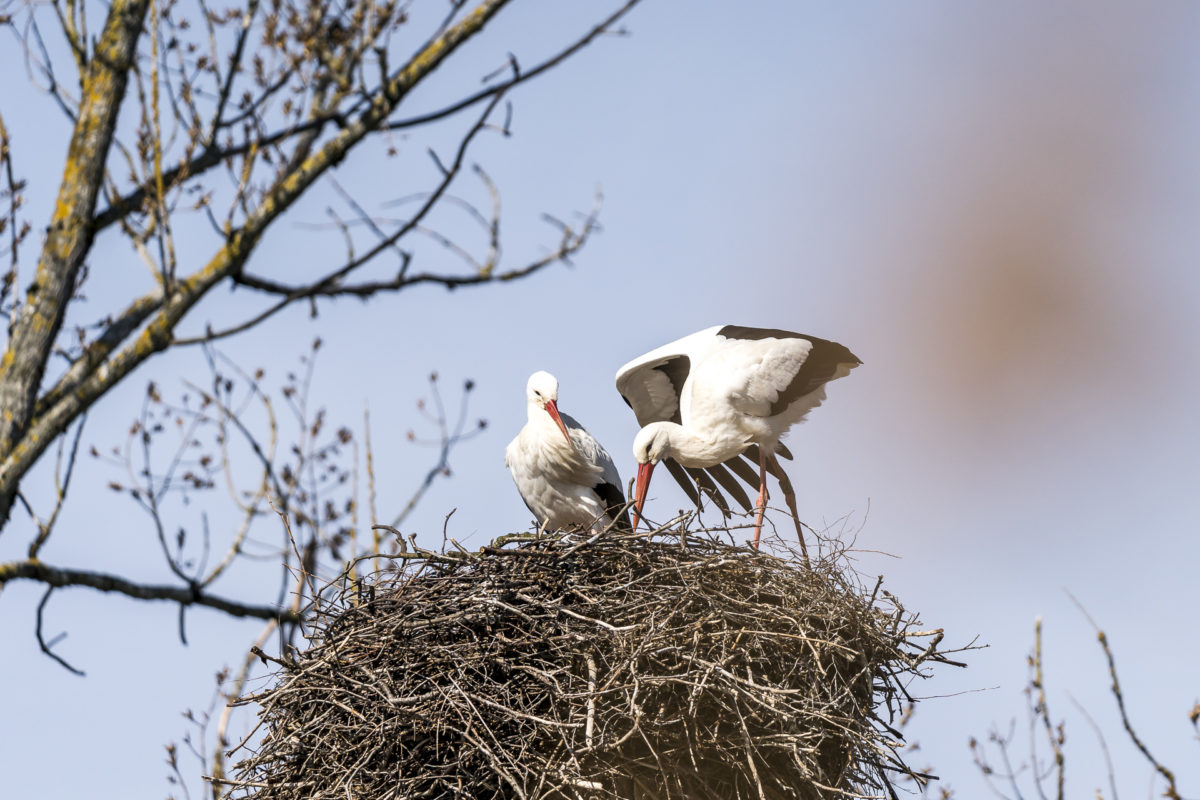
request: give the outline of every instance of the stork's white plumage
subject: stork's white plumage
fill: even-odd
[[[586,529],[603,528],[615,520],[619,526],[629,528],[619,474],[609,454],[591,434],[569,415],[559,413],[557,406],[558,382],[550,373],[539,371],[530,376],[526,389],[528,421],[506,449],[505,460],[522,499],[541,525],[553,531],[578,525]]]
[[[758,489],[754,545],[758,546],[767,496],[766,472],[776,476],[795,521],[803,550],[804,542],[791,483],[777,462],[776,453],[791,458],[779,439],[825,399],[825,383],[846,375],[862,362],[841,344],[789,331],[735,326],[714,326],[656,349],[626,364],[618,371],[615,384],[643,427],[634,440],[634,455],[639,465],[634,510],[634,526],[639,520],[654,466],[662,461],[691,496],[699,498],[695,484],[728,511],[712,478],[749,510],[748,498],[733,474]]]

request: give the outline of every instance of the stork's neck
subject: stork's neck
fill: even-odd
[[[528,420],[527,429],[531,435],[535,435],[544,447],[549,447],[556,450],[573,451],[574,447],[565,437],[546,408],[532,399],[527,405],[527,416]],[[565,417],[564,423],[571,418]]]
[[[533,399],[527,401],[527,417],[528,421],[536,425],[548,425],[549,427],[556,428],[554,422],[546,408]]]
[[[722,462],[742,452],[749,443],[741,434],[734,437],[708,437],[698,435],[687,427],[671,422],[658,423],[666,433],[668,438],[668,447],[664,455],[673,458],[685,467],[708,467]]]

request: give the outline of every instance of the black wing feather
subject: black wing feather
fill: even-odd
[[[672,459],[665,459],[662,463],[668,470],[677,483],[685,492],[693,504],[699,507],[700,503],[700,491],[704,492],[721,511],[724,516],[729,517],[728,504],[707,475],[701,470],[685,468]]]
[[[748,451],[737,457],[728,460],[723,464],[731,470],[748,485],[755,488],[759,487],[759,477],[757,465],[757,453],[751,460]]]
[[[730,510],[727,502],[709,476],[701,469],[684,467],[685,472],[695,480],[697,487],[710,497],[713,502],[719,509],[725,518],[730,516]]]
[[[706,472],[716,479],[730,496],[741,505],[744,510],[749,511],[754,507],[744,489],[723,465],[719,464],[706,468]],[[730,464],[738,459],[731,459],[725,464]],[[757,487],[757,480],[753,483]]]
[[[623,492],[618,486],[607,482],[603,482],[593,487],[593,490],[601,500],[610,516],[614,521],[614,527],[619,530],[633,530],[625,507],[627,502]]]
[[[697,490],[685,471],[684,468],[672,459],[667,459],[662,462],[675,480],[684,491],[694,505],[698,505],[700,501]]]

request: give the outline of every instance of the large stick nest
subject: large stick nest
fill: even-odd
[[[842,556],[827,556],[809,567],[794,557],[781,557],[675,529],[640,535],[513,537],[473,554],[425,554],[399,570],[364,581],[344,581],[317,608],[308,636],[312,646],[282,667],[272,687],[242,702],[258,702],[264,732],[239,766],[230,796],[255,800],[313,798],[380,800],[395,798],[641,798],[802,798],[894,796],[891,781],[899,774],[913,776],[897,754],[903,739],[890,725],[910,699],[904,686],[933,661],[948,661],[937,648],[941,631],[916,631],[917,621],[889,593],[861,584]]]

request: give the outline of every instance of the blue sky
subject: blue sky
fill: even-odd
[[[474,545],[529,522],[503,465],[503,448],[523,423],[525,379],[538,368],[560,378],[560,404],[605,443],[628,480],[635,421],[613,388],[614,371],[628,359],[678,336],[721,322],[788,328],[842,341],[865,361],[789,439],[801,515],[816,528],[849,517],[864,575],[884,574],[891,590],[952,642],[986,642],[962,671],[942,670],[914,691],[927,696],[909,732],[922,745],[914,763],[929,764],[966,798],[985,796],[965,741],[1024,717],[1022,691],[1035,616],[1043,616],[1052,711],[1068,718],[1068,784],[1079,797],[1106,783],[1102,758],[1074,697],[1110,735],[1123,793],[1147,791],[1151,771],[1122,742],[1096,637],[1066,593],[1073,593],[1111,637],[1133,722],[1156,755],[1180,769],[1184,795],[1200,791],[1189,711],[1200,693],[1195,595],[1200,364],[1197,314],[1200,199],[1200,7],[1187,4],[984,3],[687,5],[648,0],[627,19],[632,36],[604,38],[573,61],[515,95],[514,137],[485,137],[474,154],[504,192],[506,252],[514,264],[552,239],[537,215],[588,209],[596,185],[604,189],[603,230],[574,261],[521,284],[455,292],[421,288],[365,306],[345,300],[313,321],[299,308],[231,346],[240,361],[282,374],[314,334],[326,341],[317,370],[316,398],[351,425],[370,405],[383,518],[403,504],[433,454],[404,440],[428,372],[477,381],[472,407],[491,427],[454,454],[454,479],[438,483],[405,527],[435,541],[451,507],[450,536]],[[258,628],[194,611],[187,649],[174,636],[176,612],[77,590],[55,594],[49,625],[71,633],[60,649],[89,671],[86,680],[67,674],[39,653],[31,629],[39,589],[13,584],[0,596],[0,685],[7,687],[0,765],[13,796],[166,796],[162,745],[183,732],[182,709],[204,706],[220,663],[235,659]],[[46,554],[48,561],[160,577],[150,525],[102,490],[106,473],[89,466]],[[582,3],[514,5],[428,95],[492,69],[512,49],[527,64],[593,15]],[[171,389],[199,360],[197,354],[146,366],[95,410],[84,441],[118,444],[149,379]],[[339,257],[337,240],[292,223],[321,220],[329,196],[315,197],[270,236],[259,256],[314,269]],[[348,159],[337,175],[372,208],[409,191],[409,174],[372,151]],[[6,86],[0,104],[16,147],[53,184],[64,147],[31,116],[17,116]],[[145,270],[118,246],[102,243],[92,267],[127,281]],[[232,314],[246,298],[219,293],[190,323]],[[664,517],[684,501],[661,480],[650,505]],[[45,185],[29,189],[35,222],[54,199]],[[4,537],[0,558],[20,553],[24,537]]]

